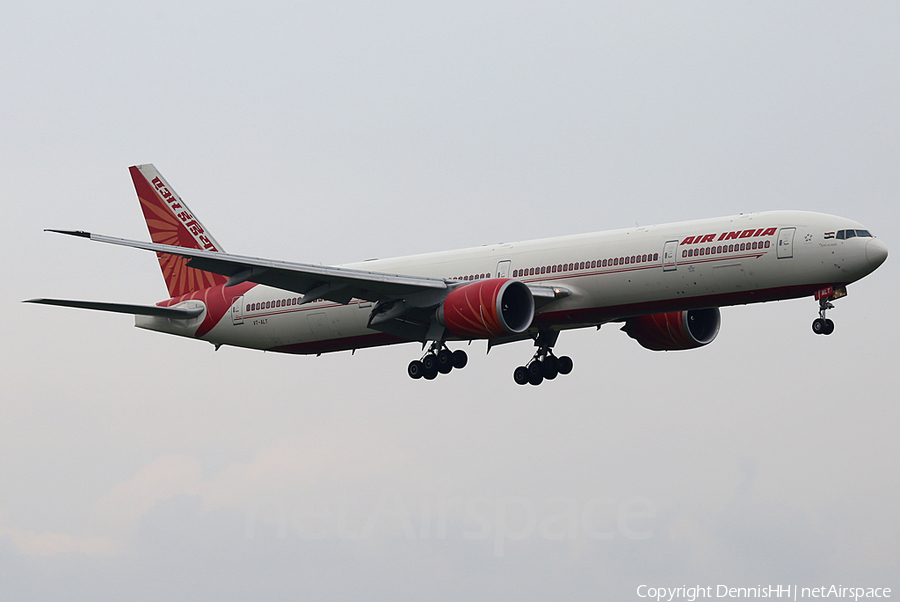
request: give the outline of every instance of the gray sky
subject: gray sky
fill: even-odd
[[[274,4],[109,2],[89,6],[38,2],[0,8],[3,180],[11,226],[3,235],[3,396],[0,406],[0,584],[4,599],[578,599],[636,599],[636,586],[797,584],[900,588],[897,360],[898,321],[892,317],[900,285],[894,256],[835,305],[836,334],[817,338],[809,328],[817,307],[812,299],[724,309],[721,334],[710,347],[683,353],[649,353],[612,326],[561,335],[557,351],[574,358],[574,373],[538,388],[514,386],[510,373],[533,353],[526,343],[492,349],[473,343],[468,368],[430,383],[408,379],[405,365],[420,352],[412,345],[314,357],[292,357],[226,348],[133,329],[130,317],[20,304],[38,295],[152,304],[166,295],[154,256],[44,233],[43,228],[77,228],[131,238],[148,238],[126,167],[152,161],[229,251],[279,259],[330,263],[770,209],[816,210],[857,219],[900,253],[897,200],[900,183],[900,7],[895,3],[282,3]]]

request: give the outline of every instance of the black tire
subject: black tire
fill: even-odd
[[[537,374],[529,374],[529,383],[534,386],[540,385],[543,382],[544,378],[541,373]]]
[[[833,333],[835,328],[834,323],[831,319],[826,319],[825,322],[825,329],[823,330],[823,334],[825,335],[829,335]]]
[[[424,367],[425,373],[432,372],[437,373],[437,357],[433,354],[429,353],[423,357],[421,361]]]
[[[543,379],[543,363],[537,360],[533,360],[527,367],[527,370],[529,375],[529,379],[539,376]]]
[[[454,369],[460,369],[464,368],[467,364],[468,358],[466,352],[462,350],[457,350],[452,353],[452,361]]]
[[[548,380],[553,380],[559,375],[559,367],[557,358],[551,356],[546,358],[542,363],[543,372],[542,373],[543,377]]]
[[[452,353],[447,349],[441,349],[436,356],[438,373],[447,374],[453,370],[453,360]]]
[[[514,374],[514,380],[517,384],[522,385],[526,385],[529,381],[529,374],[527,368],[524,366],[520,366],[515,369]]]
[[[562,356],[558,358],[558,369],[560,374],[565,375],[570,374],[573,368],[573,363],[572,359],[568,356]]]
[[[420,379],[424,374],[424,367],[421,361],[417,360],[413,360],[408,366],[408,374],[411,378],[416,379]]]
[[[437,377],[438,373],[436,369],[432,371],[428,371],[424,372],[423,377],[427,380],[433,380]]]
[[[826,328],[826,322],[823,318],[818,318],[813,321],[812,325],[812,329],[815,334],[819,335],[823,334]]]

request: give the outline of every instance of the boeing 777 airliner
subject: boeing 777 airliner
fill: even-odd
[[[288,353],[314,354],[407,342],[422,342],[425,354],[408,365],[409,377],[431,379],[467,365],[466,352],[448,349],[448,342],[484,339],[491,345],[531,339],[537,349],[530,361],[513,370],[515,383],[536,385],[572,371],[572,359],[552,353],[560,331],[616,323],[643,347],[653,350],[685,350],[710,344],[719,332],[721,306],[814,296],[820,316],[812,322],[815,334],[831,335],[835,324],[825,316],[833,301],[847,294],[847,286],[874,271],[888,257],[887,247],[861,224],[845,218],[811,212],[777,211],[494,245],[329,267],[227,254],[152,164],[129,168],[153,243],[140,242],[79,231],[52,230],[101,242],[153,251],[157,256],[171,298],[151,306],[56,299],[33,299],[28,302],[133,314],[137,327],[205,340],[217,346],[228,345]]]

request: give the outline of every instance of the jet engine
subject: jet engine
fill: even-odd
[[[718,333],[721,321],[719,308],[708,309],[680,311],[634,317],[627,320],[622,330],[644,347],[655,351],[682,350],[697,348],[708,344],[714,340]]]
[[[457,337],[474,339],[499,337],[521,333],[528,329],[533,319],[535,310],[534,298],[527,285],[517,280],[501,278],[481,280],[454,288],[438,308],[436,314],[437,320]]]

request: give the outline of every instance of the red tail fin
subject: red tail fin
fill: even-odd
[[[156,243],[221,252],[222,248],[202,225],[152,164],[131,166],[130,171],[152,241]],[[228,277],[187,267],[187,259],[158,253],[158,259],[170,296],[175,297],[225,283]]]

